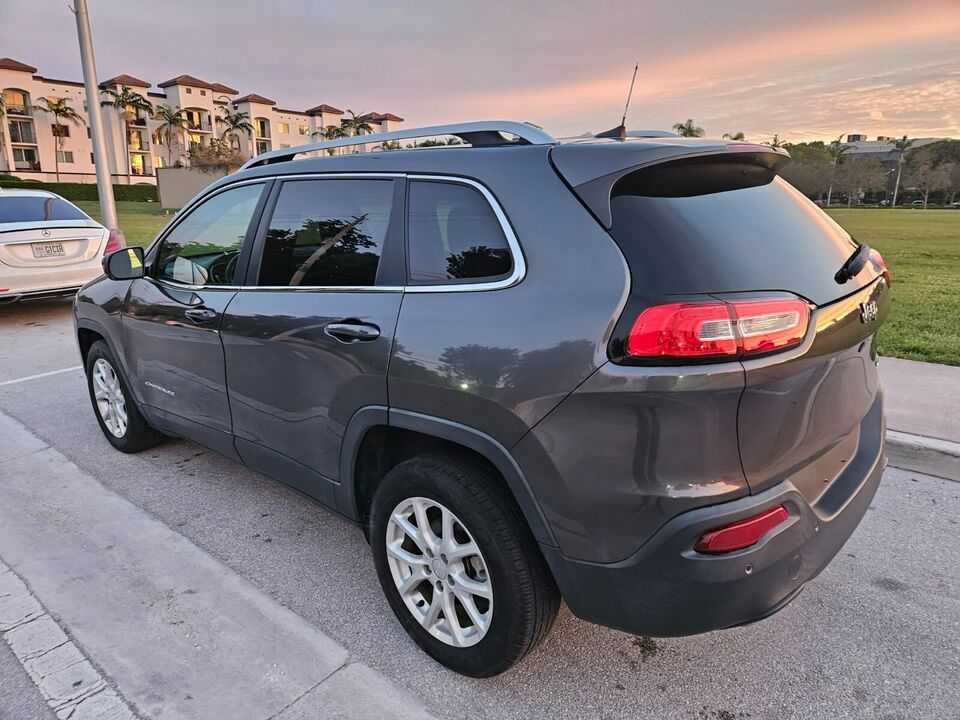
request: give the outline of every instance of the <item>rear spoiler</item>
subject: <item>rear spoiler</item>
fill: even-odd
[[[789,154],[785,149],[747,143],[728,143],[700,140],[682,140],[665,138],[662,142],[655,140],[640,143],[624,142],[569,144],[553,147],[550,156],[553,166],[582,202],[607,230],[613,225],[610,201],[613,188],[622,178],[644,168],[675,161],[728,155],[737,162],[743,162],[777,171],[791,159]]]

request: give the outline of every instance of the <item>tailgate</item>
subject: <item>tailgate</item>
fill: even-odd
[[[89,261],[97,257],[106,239],[106,231],[99,226],[91,227],[78,227],[37,228],[0,232],[0,263],[8,266],[22,268],[52,267]]]
[[[804,345],[792,352],[744,362],[746,386],[741,401],[738,426],[742,463],[751,491],[755,493],[789,478],[813,506],[845,469],[874,461],[881,445],[883,430],[876,351],[874,347],[875,332],[889,311],[890,293],[884,277],[878,277],[868,286],[840,300],[815,309],[811,318],[811,329]]]

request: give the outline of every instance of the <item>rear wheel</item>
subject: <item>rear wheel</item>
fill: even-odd
[[[559,594],[534,540],[511,496],[489,472],[478,465],[454,456],[430,455],[410,459],[394,467],[381,482],[373,500],[370,527],[371,544],[380,582],[396,616],[417,644],[436,660],[462,674],[483,678],[505,671],[529,652],[549,631],[559,606]]]
[[[114,356],[104,341],[100,340],[92,344],[87,356],[86,371],[91,401],[100,427],[108,441],[117,449],[129,453],[138,452],[158,444],[162,436],[148,425],[136,405],[120,373]]]

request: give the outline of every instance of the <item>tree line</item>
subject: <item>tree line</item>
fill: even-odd
[[[943,140],[916,148],[914,140],[905,136],[891,142],[893,149],[893,163],[861,153],[852,153],[854,145],[842,142],[842,136],[831,142],[785,143],[775,134],[772,140],[763,144],[788,150],[793,160],[779,173],[807,196],[824,205],[832,204],[838,196],[849,206],[871,201],[895,207],[901,201],[904,188],[914,193],[926,209],[931,199],[939,199],[942,204],[954,204],[960,194],[960,140]],[[703,137],[705,131],[691,119],[673,124],[673,130],[682,137]],[[745,137],[743,132],[723,133],[724,140],[744,141]]]

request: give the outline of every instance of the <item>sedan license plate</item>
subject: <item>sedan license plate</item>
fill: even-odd
[[[61,257],[65,255],[64,248],[62,242],[48,242],[44,243],[31,243],[33,255],[37,259],[55,257]]]

